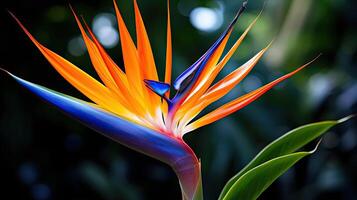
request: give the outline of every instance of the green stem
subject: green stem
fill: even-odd
[[[202,178],[201,173],[201,164],[200,166],[200,175],[198,184],[196,192],[194,196],[193,200],[202,200],[204,199],[203,194],[202,180],[201,176]]]

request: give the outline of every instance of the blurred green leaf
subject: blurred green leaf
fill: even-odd
[[[251,170],[259,166],[266,164],[274,159],[278,157],[285,156],[292,156],[291,152],[292,153],[299,149],[313,140],[320,136],[328,130],[335,125],[346,121],[352,117],[352,116],[335,121],[326,121],[315,123],[310,124],[299,127],[287,133],[268,145],[244,168],[230,180],[226,184],[221,193],[219,199],[223,199],[231,189],[233,187],[241,180],[238,180]],[[289,157],[289,163],[289,164],[291,160]],[[295,162],[299,160],[298,158]]]
[[[102,169],[97,165],[93,163],[89,162],[87,162],[82,165],[80,169],[81,174],[86,183],[99,193],[103,198],[108,199],[113,199],[113,194],[111,190],[112,189],[109,178],[105,172],[106,171]]]

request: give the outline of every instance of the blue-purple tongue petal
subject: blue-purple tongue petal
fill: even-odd
[[[157,94],[161,97],[163,97],[167,91],[169,91],[171,86],[169,84],[157,81],[149,80],[144,80],[145,83],[147,87]]]
[[[208,61],[217,49],[224,39],[232,29],[234,25],[237,21],[239,17],[243,12],[246,9],[247,1],[244,1],[242,6],[239,10],[234,18],[227,28],[221,35],[218,39],[208,50],[205,54],[201,57],[191,66],[187,69],[180,75],[177,77],[173,84],[174,88],[180,93],[184,92],[186,89],[193,85],[193,84],[197,79],[200,74]]]
[[[19,83],[27,89],[47,102],[53,105],[68,115],[78,120],[88,127],[117,142],[132,149],[162,161],[166,163],[172,167],[176,173],[180,181],[184,193],[187,197],[187,199],[193,199],[194,194],[199,183],[200,172],[199,161],[189,146],[183,142],[183,140],[177,139],[128,121],[88,103],[80,100],[54,91],[22,79],[7,72],[10,75]]]
[[[186,144],[181,140],[175,139],[166,135],[147,128],[121,118],[120,117],[92,105],[86,102],[57,92],[36,84],[24,80],[9,73],[14,79],[24,87],[42,99],[58,108],[66,114],[83,123],[83,124],[123,145],[162,161],[176,168],[175,170],[180,170],[178,165],[180,160],[187,160],[187,162],[197,162],[195,157],[191,158],[192,152]]]

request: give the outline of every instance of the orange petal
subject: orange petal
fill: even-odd
[[[124,62],[126,75],[128,80],[130,90],[132,95],[140,102],[143,107],[149,108],[148,102],[146,96],[147,96],[147,92],[146,88],[144,84],[143,72],[140,67],[140,63],[138,55],[137,50],[132,39],[123,19],[121,15],[115,0],[113,0],[119,27],[120,37]]]
[[[188,109],[194,105],[199,99],[207,90],[215,79],[219,73],[227,63],[236,51],[237,49],[248,33],[254,25],[260,16],[260,14],[259,14],[239,38],[232,47],[222,60],[214,67],[210,70],[206,72],[206,76],[203,76],[199,82],[199,84],[196,88],[194,92],[192,92],[190,99],[182,105],[182,109],[184,110]]]
[[[247,62],[243,65],[231,73],[211,87],[204,95],[200,97],[200,100],[204,100],[208,102],[209,104],[219,99],[225,95],[229,92],[246,77],[253,68],[261,58],[270,46],[270,43],[269,46],[265,48],[262,50]]]
[[[127,89],[129,86],[126,75],[121,69],[111,58],[107,53],[100,43],[86,22],[83,20],[87,30],[93,40],[101,55],[109,71],[120,90],[121,91],[125,94],[128,89]]]
[[[201,96],[197,102],[203,102],[201,103],[192,105],[192,107],[186,111],[182,113],[185,117],[180,122],[185,126],[204,109],[212,103],[216,101],[228,93],[249,74],[249,73],[260,59],[269,47],[270,43],[269,46],[263,49],[247,62],[243,65],[231,73],[211,87],[205,94]]]
[[[226,36],[222,42],[215,51],[211,57],[206,64],[204,69],[203,70],[203,71],[199,77],[198,80],[195,85],[191,90],[190,94],[188,96],[185,100],[186,102],[191,101],[192,101],[195,99],[192,97],[196,96],[197,92],[200,91],[201,85],[202,87],[202,82],[209,74],[209,73],[217,64],[222,55],[226,45],[232,32],[232,29]]]
[[[268,84],[256,90],[234,100],[228,103],[209,113],[192,123],[187,126],[184,132],[186,133],[201,127],[207,125],[227,116],[228,115],[235,112],[240,109],[246,106],[261,96],[272,88],[279,83],[288,78],[289,78],[310,64],[315,60],[318,58],[315,58],[314,60],[306,64],[292,72],[283,76]]]
[[[143,71],[143,75],[144,79],[158,81],[158,76],[154,59],[151,46],[143,20],[136,0],[134,0],[135,19],[136,23],[137,42],[138,54],[142,71]],[[156,108],[160,107],[161,102],[161,98],[152,92],[149,92],[148,94],[150,98],[152,105],[150,108],[152,108],[151,111],[152,114],[156,113]]]
[[[109,91],[106,87],[83,71],[62,57],[48,49],[39,43],[29,32],[15,16],[11,13],[10,13],[14,18],[23,30],[31,40],[37,47],[45,57],[58,72],[71,84],[82,93],[94,102],[105,109],[121,116],[126,117],[130,115],[130,112],[122,105],[118,102],[115,95]]]
[[[159,81],[158,76],[152,51],[152,49],[150,43],[144,23],[136,0],[134,0],[135,18],[136,22],[137,44],[138,52],[142,67],[144,75],[144,79]]]
[[[229,51],[225,56],[213,70],[211,74],[210,72],[209,75],[207,78],[206,85],[205,83],[205,88],[204,92],[209,87],[214,80],[218,74],[224,67],[231,58],[236,51],[237,49],[248,33],[255,24],[259,18],[261,14],[259,14],[248,27],[239,38],[232,47]]]
[[[171,85],[172,67],[172,37],[171,29],[170,10],[170,2],[171,1],[167,0],[167,35],[166,60],[165,80],[165,84],[166,83]],[[170,90],[166,93],[166,97],[169,97],[170,95]]]
[[[118,87],[107,67],[102,55],[97,47],[93,41],[89,38],[77,16],[72,7],[71,8],[73,14],[78,25],[85,43],[92,63],[97,73],[105,85],[110,89],[117,94],[118,94],[118,99],[123,105],[128,106],[128,103]]]
[[[192,99],[196,91],[197,83],[199,87],[201,75],[198,80],[196,85],[192,88],[193,92],[189,93],[187,98],[183,105],[182,104],[176,113],[175,112],[174,120],[172,124],[177,124],[180,120],[180,124],[186,124],[187,118],[183,119],[181,119],[187,112],[189,113],[193,112],[192,107],[195,105],[192,103],[196,101],[192,100]],[[232,31],[230,31],[212,55],[212,56],[208,61],[206,65],[207,68],[211,68],[212,66],[216,65],[220,58],[228,41],[230,35]],[[203,75],[205,72],[206,67],[203,72]],[[193,118],[189,117],[190,121],[191,120]]]
[[[89,33],[93,39],[94,43],[100,52],[104,61],[105,62],[107,67],[113,78],[117,84],[118,88],[121,93],[127,100],[128,107],[139,116],[143,116],[146,114],[145,110],[135,98],[131,95],[129,90],[128,89],[128,84],[126,76],[123,72],[108,55],[100,44],[98,40],[93,33],[88,25],[85,23],[87,29]]]
[[[175,124],[178,124],[177,128],[177,132],[181,134],[182,137],[185,133],[185,127],[206,107],[208,106],[207,102],[203,101],[198,103],[194,106],[194,107],[188,110],[184,113],[179,113],[179,115],[183,117],[179,119],[180,120],[176,119]]]
[[[186,121],[182,121],[182,117],[188,112],[192,112],[191,108],[194,106],[195,100],[195,94],[201,90],[196,89],[201,86],[200,85],[200,81],[202,77],[206,76],[207,71],[217,64],[222,54],[230,36],[232,32],[232,30],[230,30],[226,36],[224,38],[212,55],[208,60],[203,71],[199,77],[198,76],[198,80],[194,86],[192,87],[191,92],[188,92],[183,103],[178,109],[175,113],[173,119],[173,124],[176,126],[179,121],[181,125],[182,124],[186,124]],[[189,117],[188,117],[191,121],[192,119],[193,118]],[[187,120],[186,116],[185,120]]]

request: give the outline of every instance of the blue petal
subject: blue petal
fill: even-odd
[[[181,140],[162,134],[150,129],[128,121],[97,107],[93,106],[89,103],[83,101],[51,90],[39,85],[32,83],[10,74],[20,84],[47,102],[58,108],[65,113],[81,122],[90,128],[112,139],[125,146],[160,160],[172,166],[178,167],[177,164],[184,160],[190,160],[189,157],[192,157],[190,150],[186,144]],[[191,158],[192,162],[194,162],[194,158]]]
[[[169,92],[170,86],[169,84],[157,81],[149,80],[144,80],[145,83],[147,87],[157,94],[161,97],[163,97],[168,90]]]
[[[242,6],[239,10],[234,18],[227,28],[221,35],[218,39],[208,50],[205,54],[201,57],[191,66],[187,69],[180,75],[176,79],[173,84],[174,88],[178,91],[179,97],[181,92],[182,94],[188,88],[193,85],[204,68],[206,64],[210,58],[214,53],[227,35],[232,29],[234,25],[237,21],[239,17],[243,12],[246,8],[246,6],[247,2],[245,1]]]

